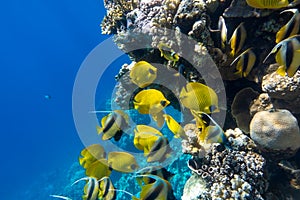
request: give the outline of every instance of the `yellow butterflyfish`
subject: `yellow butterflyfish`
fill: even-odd
[[[108,164],[112,169],[120,172],[129,173],[136,171],[139,167],[134,157],[134,156],[129,153],[125,152],[110,152],[108,155]]]
[[[288,6],[292,6],[299,2],[299,0],[296,0],[291,3],[290,4],[288,0],[246,0],[247,4],[250,6],[254,8],[265,9],[276,9],[283,8]]]
[[[140,61],[136,63],[135,63],[132,68],[130,72],[130,78],[132,82],[138,86],[138,87],[143,88],[151,84],[156,79],[157,75],[157,68],[156,68],[152,65],[149,63],[145,61]]]
[[[219,112],[218,103],[218,97],[214,90],[211,88],[201,83],[194,82],[190,82],[181,90],[179,98],[184,107],[191,109],[189,110],[199,111],[207,113]]]

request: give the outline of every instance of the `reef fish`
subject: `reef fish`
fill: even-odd
[[[107,115],[102,118],[101,123],[102,127],[98,126],[96,126],[98,134],[99,134],[103,133],[102,140],[107,140],[112,138],[113,137],[117,142],[121,137],[124,129],[125,130],[129,125],[129,119],[128,115],[121,110],[116,110]]]
[[[109,177],[103,177],[103,178],[99,180],[99,190],[98,199],[109,200],[115,200],[116,198],[116,191]]]
[[[173,62],[173,65],[175,65],[177,61],[178,61],[180,57],[179,56],[176,52],[171,49],[171,47],[166,44],[162,43],[159,43],[158,48],[161,53],[161,57],[164,57],[165,59]]]
[[[252,7],[254,8],[265,9],[276,9],[283,8],[288,6],[292,6],[299,2],[299,0],[296,0],[290,3],[289,0],[246,0],[247,4]]]
[[[214,90],[211,88],[203,84],[195,82],[190,82],[184,87],[182,89],[179,97],[181,102],[184,106],[185,107],[191,109],[191,110],[200,111],[207,113],[212,113],[217,112],[219,111],[218,104],[218,97]]]
[[[290,37],[282,41],[275,46],[267,56],[263,62],[267,60],[270,55],[276,53],[275,58],[276,62],[281,66],[276,71],[280,76],[285,76],[287,72],[288,77],[293,77],[300,65],[300,35],[296,35],[291,37]]]
[[[175,174],[171,173],[161,166],[148,166],[136,172],[137,175],[153,175],[158,176],[163,179],[168,180],[170,180],[174,175]],[[144,184],[149,184],[155,182],[155,179],[152,178],[148,176],[144,176],[142,177],[136,177],[136,179],[139,185],[143,185],[142,182],[144,182]]]
[[[291,36],[299,34],[300,30],[300,15],[298,9],[289,9],[281,12],[282,13],[286,12],[290,12],[294,13],[294,14],[291,19],[287,22],[287,24],[282,27],[281,28],[277,33],[276,36],[276,43],[278,43],[283,40]]]
[[[138,86],[138,87],[143,88],[151,84],[156,79],[157,75],[157,68],[156,68],[152,65],[149,63],[145,61],[140,61],[136,63],[135,63],[132,68],[130,72],[130,78],[132,82]]]
[[[171,103],[167,100],[161,91],[154,89],[146,89],[148,90],[143,90],[138,93],[134,98],[133,104],[135,109],[138,110],[139,113],[144,114],[150,114],[152,117],[154,121],[156,121],[158,126],[160,127],[162,126],[164,122],[162,110]]]
[[[198,138],[201,144],[202,143],[208,143],[206,144],[215,143],[219,143],[223,144],[226,148],[231,149],[230,144],[226,136],[225,135],[223,130],[212,117],[207,114],[202,112],[198,112],[199,115],[204,115],[208,118],[209,118],[213,125],[209,125],[204,127],[201,131],[201,132]]]
[[[247,35],[246,28],[245,30],[244,23],[241,23],[234,31],[232,35],[230,40],[229,41],[231,48],[231,56],[235,56],[236,54],[240,52],[241,48],[242,49],[246,39]]]
[[[235,59],[231,64],[232,65],[236,63],[236,70],[238,70],[234,73],[240,76],[238,77],[247,77],[250,72],[254,66],[256,62],[256,56],[254,52],[253,53],[252,48],[250,48],[246,50]]]
[[[222,49],[225,49],[225,47],[227,43],[227,29],[224,18],[221,15],[219,18],[218,24],[218,28],[220,31],[221,41],[221,45]]]
[[[82,167],[86,169],[89,165],[98,160],[106,157],[106,153],[103,147],[99,144],[94,144],[87,147],[81,151],[81,157],[79,157],[79,162]]]
[[[169,142],[167,138],[163,136],[160,136],[155,142],[150,149],[149,153],[147,156],[147,162],[154,162],[158,161],[159,162],[163,162],[166,158],[170,157],[171,149],[169,145]]]
[[[79,182],[84,180],[87,181],[87,182],[84,188],[84,195],[82,197],[83,200],[98,200],[99,188],[99,183],[97,179],[92,177],[85,177],[76,181],[71,185],[73,185]]]
[[[179,138],[186,139],[188,138],[185,133],[183,129],[177,121],[171,116],[167,114],[165,114],[163,115],[167,125],[169,129],[175,136],[175,138]]]
[[[104,178],[102,177],[108,176],[110,175],[112,170],[111,169],[108,165],[108,163],[106,159],[100,159],[92,163],[88,166],[87,167],[85,173],[87,176],[92,177],[99,179]]]
[[[129,173],[136,171],[139,167],[133,155],[130,154],[126,152],[110,152],[108,155],[108,164],[112,169],[120,172]]]
[[[147,157],[150,151],[150,150],[154,144],[158,139],[161,136],[163,136],[161,132],[154,128],[146,125],[137,125],[135,129],[134,130],[135,135],[134,136],[134,146],[138,149],[144,151],[144,155]]]
[[[140,199],[145,200],[155,200],[153,199],[159,200],[163,200],[172,199],[173,196],[171,184],[166,180],[154,175],[139,175],[136,177],[149,177],[155,180],[155,182],[148,184],[142,186],[141,189],[140,195]]]

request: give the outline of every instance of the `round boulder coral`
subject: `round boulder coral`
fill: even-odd
[[[299,127],[296,118],[287,110],[282,109],[282,110],[261,111],[255,114],[250,124],[250,136],[254,141],[262,150],[269,151],[287,151],[290,153],[295,153],[299,149],[300,145],[300,136]]]

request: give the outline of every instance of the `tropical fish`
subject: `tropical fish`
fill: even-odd
[[[140,61],[136,63],[135,63],[132,68],[130,72],[130,78],[132,82],[138,86],[138,87],[143,88],[151,84],[156,79],[157,75],[157,68],[156,68],[149,63],[145,61]]]
[[[188,138],[185,133],[183,129],[177,121],[171,116],[167,114],[165,114],[163,115],[165,120],[168,127],[175,136],[175,138],[179,138],[186,139]]]
[[[97,179],[92,177],[85,177],[76,181],[71,185],[73,185],[79,182],[84,180],[87,181],[87,182],[84,188],[84,195],[82,197],[83,200],[98,200],[99,188],[99,183]]]
[[[214,90],[211,88],[203,84],[194,82],[190,82],[184,87],[182,89],[179,97],[181,102],[184,106],[185,107],[191,109],[191,110],[200,111],[207,113],[212,113],[217,112],[219,111],[218,104],[218,97]]]
[[[150,178],[155,180],[155,182],[148,184],[142,186],[141,189],[140,195],[140,199],[145,200],[152,200],[156,199],[157,200],[161,200],[174,199],[174,196],[172,192],[172,188],[170,183],[166,180],[154,175],[138,175],[135,177],[150,177]]]
[[[287,24],[282,27],[281,28],[277,33],[276,36],[276,43],[278,43],[283,40],[289,37],[294,35],[299,34],[300,30],[300,15],[298,9],[294,8],[296,9],[290,9],[282,11],[281,13],[287,12],[291,12],[294,13],[294,14],[291,19],[287,22]]]
[[[121,137],[123,132],[127,127],[128,129],[129,119],[128,115],[121,110],[116,110],[107,115],[102,118],[101,123],[102,127],[98,126],[96,127],[97,129],[98,134],[104,133],[103,134],[102,139],[105,140],[111,139],[113,137],[116,141],[120,140]]]
[[[221,16],[219,17],[218,26],[219,31],[220,29],[221,41],[221,45],[222,49],[225,49],[225,47],[227,43],[227,29],[224,18]]]
[[[147,157],[147,162],[154,162],[158,161],[159,162],[163,162],[166,158],[170,157],[171,149],[169,146],[169,143],[167,138],[163,136],[160,136],[155,142],[152,146]]]
[[[178,62],[180,57],[179,56],[176,52],[171,49],[171,47],[166,44],[162,43],[159,43],[158,48],[161,53],[161,57],[163,57],[168,60],[171,61],[173,61],[173,65],[175,65],[177,61]]]
[[[250,72],[255,64],[256,62],[256,56],[254,52],[253,53],[252,48],[250,48],[246,50],[235,59],[231,64],[232,65],[236,63],[236,69],[238,71],[234,73],[238,75],[241,77],[247,77]]]
[[[96,161],[102,159],[106,157],[106,153],[103,147],[99,144],[93,144],[86,148],[81,151],[81,156],[83,156],[79,158],[79,162],[82,167],[86,169],[87,169],[88,165],[89,166]]]
[[[148,166],[136,172],[137,175],[153,175],[158,176],[163,179],[167,180],[171,179],[174,175],[175,174],[171,173],[161,166]],[[142,177],[136,177],[136,179],[137,181],[140,186],[143,184],[142,181],[145,184],[149,184],[155,182],[155,179],[152,178],[148,176],[144,176]]]
[[[219,143],[223,144],[226,148],[231,149],[230,144],[225,135],[223,130],[212,117],[207,114],[203,112],[198,112],[199,114],[204,115],[210,119],[210,121],[215,125],[209,125],[203,128],[198,138],[201,143]]]
[[[98,199],[102,200],[115,200],[116,198],[116,191],[109,177],[104,177],[98,181],[99,183],[99,190]]]
[[[158,126],[160,127],[162,126],[164,122],[163,118],[163,114],[162,110],[171,103],[164,97],[163,93],[158,90],[154,89],[146,89],[148,90],[143,90],[138,93],[134,98],[133,105],[134,103],[134,107],[139,113],[144,114],[150,114],[152,117],[154,121],[156,121]]]
[[[230,40],[229,41],[231,48],[231,56],[235,56],[236,54],[240,52],[241,48],[242,49],[246,39],[247,35],[246,29],[245,28],[243,24],[245,23],[241,23],[234,31],[232,35]]]
[[[275,59],[276,61],[280,66],[276,71],[279,75],[284,76],[285,76],[287,72],[288,77],[290,77],[294,76],[300,65],[300,35],[296,35],[291,37],[290,37],[282,41],[275,46],[267,56],[263,62],[267,60],[270,55],[276,53]]]
[[[286,7],[295,5],[300,0],[296,0],[290,3],[288,0],[246,0],[247,4],[252,7],[254,8],[265,9],[277,9]]]
[[[110,168],[106,159],[102,158],[92,163],[86,167],[86,169],[85,174],[90,177],[94,177],[95,178],[100,179],[111,174],[112,169]]]
[[[130,154],[126,152],[110,152],[108,155],[108,164],[112,169],[120,172],[129,173],[136,171],[139,167],[133,155]]]
[[[134,138],[134,146],[138,149],[144,151],[144,155],[147,157],[150,151],[150,150],[154,144],[162,134],[161,132],[154,128],[146,125],[137,125],[135,129],[134,130],[135,135]]]

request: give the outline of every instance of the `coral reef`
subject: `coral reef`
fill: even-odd
[[[270,110],[268,111],[261,111],[255,114],[250,124],[250,136],[261,149],[265,151],[276,152],[281,152],[280,158],[288,157],[295,154],[300,147],[300,136],[299,127],[296,118],[287,110]]]
[[[300,104],[300,72],[298,71],[294,76],[290,78],[286,76],[284,77],[281,76],[274,72],[270,74],[266,74],[263,78],[262,83],[262,89],[263,91],[268,93],[268,95],[273,99],[271,100],[277,101],[277,105],[281,108],[285,107],[294,113],[300,113],[299,102]]]
[[[150,114],[155,122],[164,111],[157,113],[150,112],[150,107],[172,107],[182,115],[178,126],[184,129],[179,133],[188,136],[169,145],[178,159],[167,166],[168,170],[176,175],[170,180],[172,191],[177,199],[244,199],[257,200],[293,197],[293,189],[300,189],[300,163],[296,160],[300,146],[300,136],[298,122],[294,116],[300,113],[300,71],[292,77],[280,75],[276,71],[279,65],[274,63],[274,59],[267,59],[271,54],[275,54],[275,60],[285,58],[284,51],[280,55],[272,52],[268,55],[269,51],[276,45],[277,33],[282,27],[293,26],[286,23],[291,19],[291,12],[280,12],[284,9],[256,9],[249,6],[245,0],[220,1],[214,0],[132,0],[104,0],[107,12],[101,24],[103,34],[112,34],[115,44],[130,57],[131,63],[124,64],[116,76],[117,84],[113,99],[114,109],[131,110],[138,106],[134,98],[139,92],[149,89],[158,90],[171,105],[164,105],[166,101],[157,100],[156,105],[145,105],[144,114]],[[215,105],[206,106],[212,113],[195,113],[181,105],[180,92],[190,82],[197,82],[212,87],[219,99],[225,106],[218,109],[219,113],[226,115],[225,130],[218,115],[212,112]],[[132,67],[140,61],[147,61],[157,72],[154,79],[141,89],[132,82],[130,75]],[[122,174],[118,180],[114,180],[118,189],[127,191],[134,194],[138,193],[139,187],[130,178],[131,174]],[[126,147],[133,136],[129,134],[120,139],[119,147]],[[160,141],[157,145],[168,144],[170,138],[167,133]],[[289,194],[283,194],[286,190],[278,190],[281,181],[286,184]],[[119,193],[117,199],[126,199],[125,194]],[[252,53],[250,58],[244,54],[249,48]],[[165,128],[162,122],[159,126],[166,134]],[[288,177],[277,175],[286,172]],[[294,49],[289,49],[288,54],[294,53]],[[155,146],[154,150],[161,150],[160,146]],[[222,96],[226,89],[227,94]],[[237,58],[242,60],[236,62]]]
[[[231,150],[225,149],[220,145],[212,145],[206,155],[202,158],[194,156],[189,162],[190,167],[194,173],[185,186],[184,193],[182,199],[263,199],[263,195],[267,188],[267,181],[265,176],[264,178],[265,163],[265,159],[259,154],[251,150],[255,149],[255,145],[249,145],[250,138],[245,135],[238,129],[234,130],[228,130],[226,134],[233,147]],[[195,190],[198,188],[198,192],[190,192]]]

